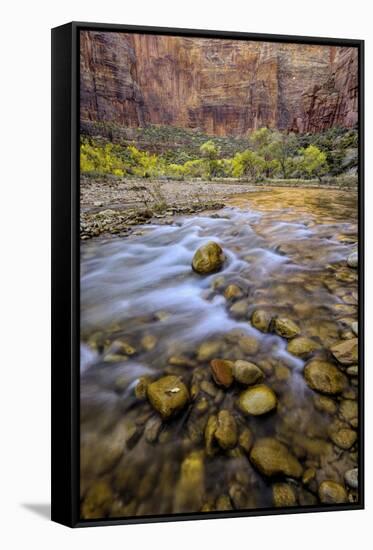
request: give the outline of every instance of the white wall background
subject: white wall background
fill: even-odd
[[[233,547],[320,550],[331,547],[339,549],[366,548],[372,532],[372,457],[373,437],[371,433],[373,400],[369,395],[369,360],[372,355],[367,349],[367,393],[366,406],[368,431],[366,444],[367,484],[367,510],[362,511],[162,524],[70,530],[47,520],[50,485],[50,209],[50,28],[72,20],[287,34],[357,38],[366,40],[367,72],[366,76],[367,226],[367,244],[373,237],[371,163],[372,91],[371,23],[368,0],[256,0],[228,0],[220,3],[216,0],[142,0],[135,2],[112,0],[67,0],[52,2],[38,0],[24,1],[9,0],[1,6],[0,123],[0,210],[1,260],[0,335],[1,357],[0,392],[0,544],[2,548],[89,549],[126,547],[179,550],[208,547],[216,549]],[[369,287],[372,258],[367,257],[367,306],[373,297]],[[367,324],[367,348],[372,344]]]

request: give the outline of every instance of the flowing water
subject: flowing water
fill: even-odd
[[[265,435],[275,437],[290,447],[304,467],[316,471],[314,486],[291,480],[298,506],[318,503],[317,484],[325,478],[343,482],[343,472],[356,465],[356,449],[340,450],[330,442],[330,427],[341,421],[334,411],[327,412],[315,404],[315,394],[305,383],[302,372],[305,360],[287,352],[288,341],[275,334],[258,332],[250,323],[252,312],[259,308],[294,321],[300,326],[302,336],[312,337],[320,347],[318,355],[330,360],[330,346],[351,335],[350,324],[357,319],[357,273],[346,265],[346,257],[356,249],[357,235],[356,193],[349,191],[279,189],[268,192],[256,192],[234,197],[226,208],[216,213],[174,219],[173,225],[149,225],[138,227],[131,236],[94,239],[81,245],[81,479],[82,510],[85,517],[150,515],[217,510],[227,507],[250,509],[273,506],[271,482],[256,471],[240,447],[205,457],[205,428],[208,417],[223,408],[232,412],[241,431],[249,427],[255,439]],[[236,405],[237,395],[244,389],[234,385],[228,390],[219,389],[212,381],[209,364],[212,358],[246,359],[260,366],[265,374],[265,383],[275,391],[278,401],[276,412],[257,417],[243,417]],[[157,414],[146,400],[137,399],[134,390],[140,377],[159,378],[167,374],[179,375],[189,388],[193,385],[198,388],[188,406],[176,418],[159,424]],[[219,242],[227,258],[221,272],[202,276],[192,272],[191,263],[195,250],[210,240]],[[238,303],[223,297],[227,284],[235,284],[243,291]],[[185,473],[188,457],[198,457],[198,474]],[[356,386],[350,385],[343,398],[356,400]],[[247,349],[247,341],[255,342],[254,350]],[[153,426],[155,437],[147,437]]]

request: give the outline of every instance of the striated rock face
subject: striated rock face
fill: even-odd
[[[101,32],[82,32],[80,40],[81,45],[80,68],[80,98],[81,120],[108,121],[116,121],[131,126],[143,126],[148,119],[142,93],[137,83],[136,68],[136,59],[134,51],[128,40],[118,33],[102,33]]]
[[[284,44],[228,40],[86,31],[81,31],[81,120],[107,121],[134,127],[149,124],[171,125],[188,128],[198,128],[212,135],[242,135],[249,130],[264,126],[297,131],[319,131],[335,125],[351,127],[357,123],[357,49],[351,48],[310,45]]]
[[[305,92],[302,97],[305,116],[299,123],[298,130],[311,132],[323,130],[329,128],[334,125],[339,126],[352,127],[357,123],[358,117],[358,58],[356,48],[333,48],[332,54],[331,73],[328,79],[323,84],[316,84]]]

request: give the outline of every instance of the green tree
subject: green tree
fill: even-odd
[[[277,172],[281,174],[283,178],[287,178],[291,172],[293,167],[292,158],[296,153],[297,149],[297,139],[295,135],[291,133],[282,132],[264,127],[252,132],[249,136],[249,142],[251,146],[265,161],[265,173],[266,177],[270,177]]]
[[[220,149],[211,139],[200,146],[200,152],[206,160],[206,175],[209,180],[214,176],[215,176],[218,170],[219,163],[218,162],[218,158],[220,154]]]
[[[205,169],[205,162],[201,159],[196,159],[194,160],[190,160],[184,163],[183,167],[185,176],[190,177],[202,177],[204,173]]]
[[[151,154],[145,151],[140,151],[134,146],[129,146],[127,149],[130,154],[133,174],[144,178],[157,176],[161,174],[160,166],[158,157],[154,154]]]
[[[167,175],[168,175],[177,179],[182,180],[183,180],[186,173],[185,164],[184,165],[176,164],[168,164],[166,168]]]
[[[254,181],[260,178],[263,174],[265,167],[265,160],[259,155],[255,152],[248,149],[241,153],[237,153],[232,160],[233,172],[234,177],[241,177],[245,176],[249,178]]]
[[[265,166],[264,168],[266,177],[270,177],[275,169],[276,167],[276,163],[274,163],[273,155],[270,147],[273,139],[273,131],[266,127],[262,127],[254,131],[249,134],[249,142],[254,151],[255,151],[263,158],[265,162]]]
[[[126,172],[126,164],[119,156],[117,147],[110,143],[102,144],[103,143],[96,144],[88,140],[82,139],[80,146],[80,169],[82,173],[110,174],[117,176],[123,176]]]
[[[268,146],[268,155],[270,156],[272,165],[274,169],[278,169],[284,179],[288,178],[290,176],[293,166],[293,158],[297,151],[297,137],[292,133],[272,131],[271,141]]]
[[[322,176],[326,174],[329,168],[327,161],[326,153],[320,150],[316,145],[310,145],[306,148],[300,150],[301,158],[301,167],[305,174],[311,177],[317,177],[321,181]]]

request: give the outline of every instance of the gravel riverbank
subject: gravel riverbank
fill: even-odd
[[[229,203],[233,197],[246,193],[267,192],[272,192],[275,187],[273,182],[262,184],[255,184],[231,180],[223,181],[191,181],[119,179],[109,178],[105,180],[81,177],[80,202],[81,208],[80,231],[81,239],[85,240],[103,234],[113,234],[126,235],[133,231],[134,226],[153,223],[171,223],[175,215],[186,215],[200,212],[220,209]],[[306,185],[302,184],[302,188],[315,188],[315,182]],[[332,190],[334,186],[316,186]]]

